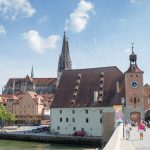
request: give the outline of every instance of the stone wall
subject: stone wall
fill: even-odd
[[[20,134],[3,133],[0,133],[0,139],[14,140],[23,141],[28,141],[39,142],[50,143],[65,144],[82,145],[98,147],[102,146],[101,145],[101,141],[103,141],[99,138],[93,137],[75,137],[69,136],[53,135],[41,135],[25,134],[26,135]]]
[[[114,129],[114,112],[107,112],[103,113],[103,141],[106,142],[109,140],[113,133]]]

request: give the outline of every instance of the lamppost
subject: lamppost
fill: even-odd
[[[123,140],[124,138],[124,129],[125,119],[124,110],[125,102],[125,98],[123,96],[121,99],[122,107],[123,119]]]

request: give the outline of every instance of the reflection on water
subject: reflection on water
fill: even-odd
[[[85,150],[87,149],[94,150],[94,148],[92,149],[93,148],[88,148],[81,146],[64,145],[52,144],[46,144],[34,142],[26,142],[18,141],[4,140],[0,140],[0,150]]]

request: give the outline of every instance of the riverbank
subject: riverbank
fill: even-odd
[[[0,139],[12,140],[36,142],[50,143],[65,144],[80,145],[84,145],[94,147],[100,147],[102,141],[100,137],[79,137],[73,136],[59,135],[49,134],[46,132],[36,133],[32,133],[29,129],[29,127],[23,128],[25,127],[17,128],[11,128],[5,127],[0,134]]]

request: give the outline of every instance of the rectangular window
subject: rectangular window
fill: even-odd
[[[72,110],[72,113],[75,114],[75,110]]]
[[[57,126],[57,130],[60,130],[60,128],[61,127]]]
[[[62,122],[62,118],[60,118],[60,122]]]
[[[102,110],[100,110],[100,114],[102,114]]]
[[[86,117],[86,123],[90,122],[89,121],[88,117],[87,119]]]
[[[86,114],[88,114],[88,110],[85,110]]]
[[[102,118],[100,118],[100,123],[102,123]]]
[[[66,118],[66,122],[70,121],[68,120],[70,119]]]
[[[84,131],[84,128],[81,128],[81,131]]]
[[[75,118],[72,118],[72,122],[75,122]]]
[[[73,131],[76,131],[76,127],[73,127]]]
[[[62,110],[59,110],[60,113],[62,113]]]

